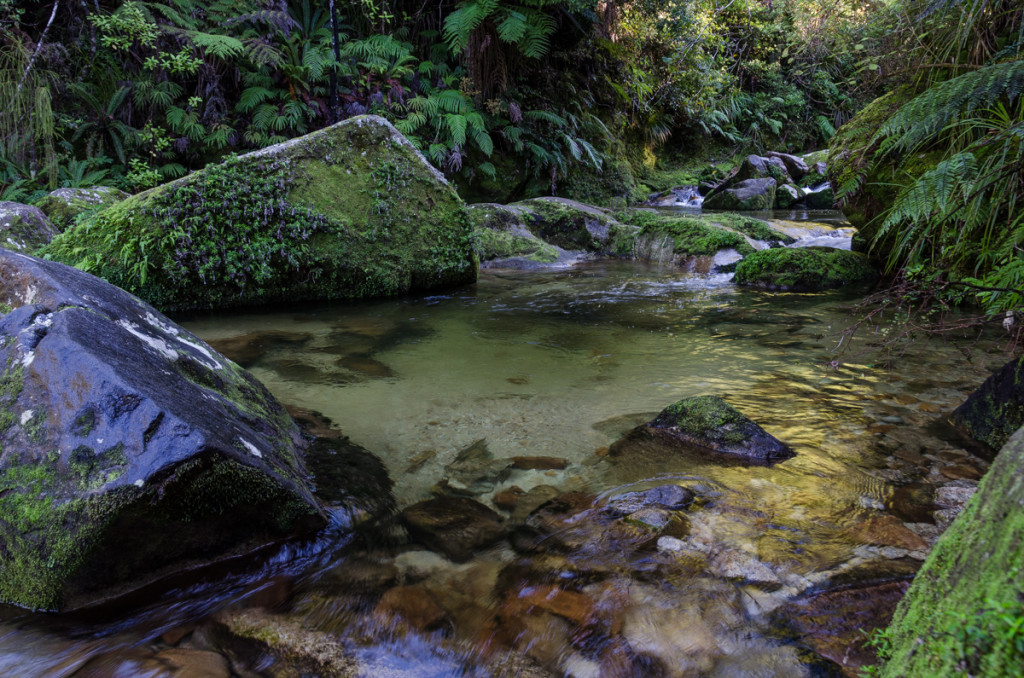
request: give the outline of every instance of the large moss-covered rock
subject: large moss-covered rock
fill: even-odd
[[[95,273],[163,309],[216,308],[313,299],[352,299],[389,295],[472,282],[476,272],[471,247],[471,229],[464,205],[451,186],[390,123],[376,116],[360,116],[296,139],[208,167],[179,180],[141,193],[102,211],[65,232],[45,250],[46,255]]]
[[[709,451],[748,463],[757,464],[770,464],[790,458],[795,455],[791,448],[769,434],[760,426],[717,396],[696,396],[677,401],[663,410],[655,419],[633,430],[610,447],[612,456],[628,455],[633,447],[643,447],[646,439],[653,438],[663,442],[667,440],[688,447]]]
[[[512,265],[522,268],[533,264],[539,267],[555,264],[559,261],[564,250],[547,243],[530,231],[525,222],[527,212],[522,208],[489,203],[468,205],[470,218],[473,225],[474,248],[482,264],[491,266]]]
[[[802,247],[798,248],[778,248],[759,251],[747,257],[737,265],[734,279],[739,284],[778,290],[803,291],[818,291],[857,282],[863,282],[877,279],[878,275],[866,256],[861,253],[827,247]]]
[[[38,207],[7,201],[0,201],[0,246],[12,250],[30,253],[47,244],[58,232],[51,222]]]
[[[0,249],[0,554],[0,601],[35,608],[52,609],[89,600],[192,564],[203,563],[322,523],[322,517],[301,454],[308,443],[284,409],[255,378],[137,298],[77,269]]]
[[[744,211],[772,209],[775,201],[776,179],[772,178],[755,178],[741,181],[731,186],[706,197],[702,207],[709,210],[731,210]]]
[[[1015,431],[1024,425],[1024,368],[1020,359],[1014,358],[993,374],[953,412],[951,418],[954,424],[974,439],[984,444],[993,452],[1001,448]]]
[[[890,657],[877,674],[886,677],[925,676],[938,678],[958,676],[1019,676],[1024,663],[1024,602],[1021,598],[1024,582],[1024,430],[1018,431],[1006,442],[967,507],[938,541],[898,608],[887,634],[891,646]]]
[[[62,188],[54,190],[35,203],[59,230],[63,231],[73,224],[76,218],[87,213],[101,210],[128,198],[130,194],[112,187],[97,186],[88,188]]]
[[[563,198],[543,197],[518,202],[511,205],[524,211],[524,222],[531,232],[547,242],[567,250],[580,250],[604,254],[626,254],[637,229],[619,222],[606,210]]]
[[[878,157],[880,142],[874,138],[880,126],[915,95],[913,88],[905,86],[895,89],[870,103],[837,131],[830,141],[827,174],[832,189],[844,214],[868,242],[872,242],[881,224],[877,217],[893,204],[902,187],[936,165],[941,158],[941,153],[916,153],[900,156]]]

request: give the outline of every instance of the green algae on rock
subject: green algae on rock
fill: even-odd
[[[1019,358],[1014,358],[993,374],[951,414],[952,423],[972,438],[988,446],[993,453],[1001,448],[1015,431],[1024,425],[1024,369]]]
[[[615,456],[628,452],[631,442],[652,437],[710,451],[755,464],[771,464],[796,456],[791,448],[769,434],[764,429],[719,397],[713,396],[695,396],[678,401],[667,407],[653,420],[633,430],[612,446],[611,453]]]
[[[779,290],[798,291],[819,291],[857,282],[864,282],[877,279],[878,275],[864,254],[826,247],[808,247],[804,248],[778,248],[759,251],[747,257],[736,266],[735,280],[738,284]]]
[[[53,609],[89,602],[195,564],[202,564],[323,524],[322,509],[313,494],[302,454],[308,442],[284,409],[256,379],[138,299],[98,279],[63,265],[0,249],[0,302],[12,309],[0,317],[0,541],[0,601],[32,608]]]
[[[360,116],[299,138],[213,165],[181,179],[138,194],[76,224],[44,249],[44,255],[96,274],[165,310],[236,307],[275,302],[379,297],[473,282],[476,274],[467,210],[451,186],[388,121],[375,116]]]
[[[88,188],[62,188],[54,190],[36,202],[36,206],[47,216],[58,230],[63,231],[72,225],[79,216],[92,212],[101,210],[128,198],[130,194],[112,187],[96,186]]]
[[[1019,676],[1024,662],[1024,601],[1020,598],[1024,585],[1024,473],[1024,430],[1018,430],[1003,447],[966,508],[937,542],[900,605],[884,637],[884,663],[874,673],[883,677],[926,676],[938,678],[967,675],[984,676]]]

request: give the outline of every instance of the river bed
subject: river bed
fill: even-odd
[[[842,332],[856,320],[849,310],[863,289],[792,295],[737,288],[726,275],[698,275],[663,266],[606,260],[550,272],[484,271],[474,286],[428,297],[189,318],[184,326],[253,372],[285,404],[321,415],[387,464],[399,509],[444,492],[472,496],[515,524],[533,523],[456,564],[395,533],[369,547],[321,539],[312,544],[287,546],[242,574],[191,582],[127,616],[51,618],[5,609],[0,621],[0,674],[15,676],[199,675],[546,676],[751,676],[852,675],[866,655],[848,650],[850,626],[884,624],[884,613],[871,614],[873,596],[890,607],[987,466],[942,428],[941,419],[1005,360],[996,336],[917,340],[909,344],[865,330],[849,345]],[[719,395],[797,451],[794,458],[771,467],[751,467],[657,449],[611,449],[616,440],[672,402],[693,395]],[[657,525],[640,525],[609,510],[620,496],[671,485],[691,491],[697,500]],[[515,465],[494,463],[519,457],[556,460]],[[466,471],[468,457],[483,462]]]

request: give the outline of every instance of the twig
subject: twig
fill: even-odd
[[[44,43],[46,35],[53,22],[59,6],[60,0],[55,0],[51,14],[45,27],[27,64],[24,72],[16,88],[15,95],[15,100],[19,96],[32,66],[40,51]]]

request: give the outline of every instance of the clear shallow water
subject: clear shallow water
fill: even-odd
[[[856,293],[784,294],[738,289],[724,276],[691,276],[676,269],[603,261],[553,273],[484,272],[478,284],[443,296],[196,318],[185,325],[252,371],[281,401],[327,415],[349,438],[383,458],[391,472],[400,507],[428,498],[462,451],[482,439],[495,459],[524,455],[563,458],[564,470],[509,470],[483,480],[475,499],[493,506],[495,494],[511,488],[545,497],[575,491],[576,508],[547,522],[540,546],[503,542],[458,565],[410,544],[356,554],[328,541],[284,550],[255,571],[183,588],[127,618],[52,620],[9,610],[0,626],[0,673],[7,675],[190,675],[174,661],[228,662],[236,675],[329,675],[348,661],[360,675],[641,675],[810,676],[806,650],[827,651],[778,629],[794,601],[853,572],[902,572],[919,561],[938,533],[929,501],[906,501],[906,487],[969,486],[985,465],[936,432],[935,423],[1007,357],[974,340],[914,342],[889,369],[868,341],[841,357],[834,352]],[[609,445],[679,397],[718,394],[794,448],[798,456],[770,468],[731,465],[656,448],[609,456]],[[676,541],[655,542],[604,511],[605,503],[624,492],[670,483],[693,489],[701,499],[681,517],[687,528],[662,532]],[[409,611],[411,602],[384,604],[397,589],[399,598],[426,595],[441,611],[439,625],[397,623],[394,609]],[[286,640],[291,649],[272,652],[237,640],[253,627]]]

